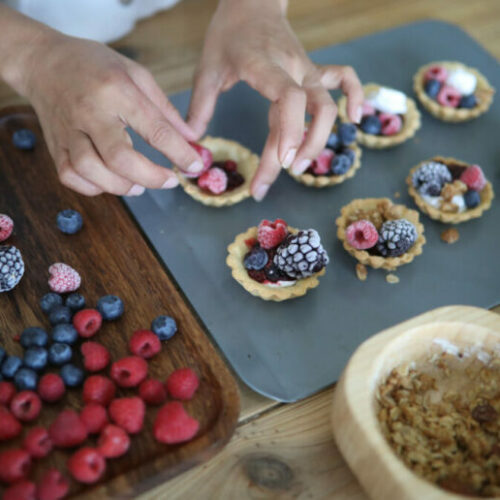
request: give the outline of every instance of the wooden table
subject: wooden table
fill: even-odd
[[[328,389],[299,403],[284,405],[262,397],[241,384],[242,406],[239,426],[232,440],[224,450],[208,462],[185,473],[143,495],[140,499],[214,498],[218,499],[273,498],[314,498],[363,499],[367,498],[336,449],[330,430],[330,405],[333,388]],[[330,44],[343,42],[370,33],[417,20],[433,18],[459,24],[498,58],[500,57],[500,2],[496,0],[482,0],[478,3],[467,0],[414,0],[408,3],[396,0],[290,0],[289,17],[295,30],[307,49],[311,50]],[[189,87],[194,68],[199,55],[205,30],[218,0],[186,0],[171,10],[139,23],[133,33],[112,45],[150,69],[164,90],[173,93]],[[0,84],[0,106],[22,102],[10,89]]]

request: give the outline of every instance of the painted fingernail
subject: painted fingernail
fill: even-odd
[[[161,189],[168,189],[176,187],[179,183],[177,177],[169,177],[166,181],[162,186]]]
[[[264,197],[265,197],[271,185],[267,184],[262,184],[256,188],[254,195],[254,199],[257,201],[262,201]]]
[[[292,170],[295,175],[300,175],[312,164],[311,160],[307,159],[302,159],[298,164],[293,167],[292,166]]]
[[[204,168],[202,163],[200,161],[196,161],[187,167],[187,171],[191,173],[195,173],[199,172]]]
[[[355,123],[359,124],[361,122],[362,114],[362,106],[359,106],[356,111],[355,114]]]
[[[145,191],[145,189],[143,186],[136,184],[134,184],[126,194],[126,196],[138,196],[142,195]]]
[[[295,158],[297,152],[297,148],[291,148],[287,153],[282,163],[282,167],[287,170],[292,164]]]

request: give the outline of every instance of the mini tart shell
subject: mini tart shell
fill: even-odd
[[[419,101],[427,111],[435,117],[443,121],[458,123],[474,119],[488,111],[493,101],[493,97],[495,90],[484,76],[476,69],[457,62],[441,61],[430,63],[420,68],[413,78],[415,92]],[[478,99],[478,105],[471,109],[459,109],[440,105],[437,101],[427,95],[424,89],[424,73],[432,66],[442,66],[449,70],[458,69],[460,68],[472,73],[477,77],[477,86],[474,93]]]
[[[341,209],[341,214],[336,221],[338,238],[342,241],[344,249],[361,263],[377,269],[380,268],[390,271],[394,270],[398,267],[412,262],[414,258],[422,253],[426,239],[424,235],[424,226],[419,220],[419,213],[402,205],[393,204],[391,200],[387,198],[369,198],[365,199],[356,199]],[[404,218],[411,222],[415,227],[417,231],[417,239],[412,247],[405,253],[398,257],[385,257],[373,255],[365,250],[360,250],[356,249],[349,244],[346,237],[346,230],[350,223],[349,216],[358,210],[372,211],[378,209],[381,205],[388,210],[394,210],[392,219]]]
[[[250,228],[244,233],[237,235],[235,239],[228,247],[228,255],[226,259],[226,263],[231,269],[233,278],[245,288],[251,294],[265,300],[274,301],[278,302],[302,296],[306,294],[308,290],[317,287],[319,283],[318,277],[325,274],[325,268],[311,276],[307,278],[297,280],[294,285],[278,288],[269,287],[254,280],[249,276],[243,264],[244,256],[250,251],[244,241],[253,238],[257,238],[257,232],[258,228],[255,226]],[[290,233],[294,234],[299,231],[295,228],[287,227]]]
[[[218,195],[211,194],[199,188],[197,184],[193,183],[191,178],[186,177],[182,174],[177,166],[174,167],[181,185],[186,193],[196,200],[208,206],[217,207],[229,206],[240,202],[250,196],[250,187],[251,183],[259,164],[259,157],[237,142],[222,138],[217,138],[208,136],[198,143],[211,151],[213,156],[214,161],[234,160],[238,165],[238,171],[244,178],[244,183],[240,186],[234,189]]]
[[[369,148],[382,149],[393,147],[402,143],[414,136],[421,125],[421,115],[414,100],[407,96],[407,111],[404,117],[402,130],[395,135],[387,136],[369,134],[365,133],[358,126],[357,137],[358,143]],[[343,122],[350,122],[347,113],[347,99],[343,95],[338,102],[338,111],[340,118]],[[368,83],[363,86],[365,96],[383,87],[374,83]]]
[[[491,206],[494,195],[492,184],[488,181],[486,185],[480,193],[481,202],[478,206],[460,213],[453,213],[445,212],[432,206],[425,202],[413,185],[412,180],[413,173],[423,164],[432,161],[442,163],[446,165],[453,163],[467,167],[470,165],[451,157],[443,157],[437,156],[427,160],[423,161],[411,169],[406,180],[409,187],[408,192],[420,210],[432,219],[447,223],[456,224],[480,217],[484,211],[488,210]]]

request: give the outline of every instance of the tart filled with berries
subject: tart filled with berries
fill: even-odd
[[[461,122],[473,119],[486,112],[492,104],[494,89],[487,80],[479,71],[458,62],[443,61],[430,63],[420,68],[414,77],[414,90],[419,100],[429,113],[441,120],[449,122]]]
[[[417,108],[415,101],[402,92],[398,90],[372,83],[363,86],[365,98],[362,109],[362,117],[358,129],[357,139],[358,143],[370,148],[382,149],[398,145],[413,137],[421,125],[420,113]],[[349,121],[346,108],[347,102],[346,97],[342,96],[338,102],[339,116],[344,123]]]
[[[304,295],[310,289],[319,285],[318,277],[325,273],[325,266],[329,263],[329,258],[321,243],[320,236],[315,229],[299,230],[289,227],[282,219],[277,219],[273,222],[264,219],[257,227],[251,227],[244,233],[239,234],[228,247],[228,255],[226,262],[232,271],[232,275],[248,292],[265,300],[281,301]]]
[[[424,228],[420,222],[418,212],[410,209],[403,205],[397,205],[387,198],[373,198],[369,199],[357,199],[342,208],[340,217],[336,220],[338,237],[343,243],[345,250],[356,258],[361,264],[368,265],[374,268],[381,268],[391,271],[404,264],[410,263],[416,256],[422,253],[422,248],[426,240],[423,234]]]
[[[456,159],[438,156],[423,162],[411,169],[407,181],[410,194],[421,211],[433,219],[448,223],[459,223],[481,216],[484,211],[490,208],[494,195],[492,185],[486,178],[480,166],[466,163]]]
[[[197,174],[181,173],[179,169],[175,167],[180,183],[186,193],[203,204],[216,207],[229,206],[244,200],[250,196],[250,185],[259,163],[259,157],[237,142],[221,138],[216,138],[207,136],[199,143],[191,144],[198,152],[202,158],[204,165],[203,171]]]
[[[339,184],[354,176],[356,172],[361,166],[361,150],[356,144],[356,139],[357,129],[354,124],[344,123],[336,127],[329,137],[326,146],[303,174],[299,175],[293,174],[289,168],[287,172],[297,181],[307,186],[320,188]]]

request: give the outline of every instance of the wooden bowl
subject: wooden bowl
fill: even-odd
[[[332,414],[333,431],[339,449],[369,496],[376,500],[449,500],[463,498],[480,498],[454,494],[446,491],[418,476],[408,468],[392,449],[381,432],[376,414],[375,392],[378,386],[396,366],[411,361],[428,360],[431,354],[443,350],[443,346],[478,347],[487,351],[498,351],[500,343],[500,315],[480,308],[461,306],[450,306],[434,310],[379,333],[363,343],[352,356],[341,377],[334,392]]]

